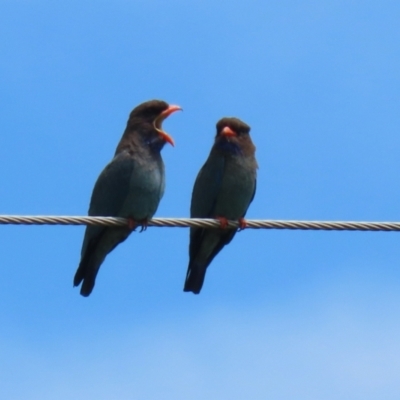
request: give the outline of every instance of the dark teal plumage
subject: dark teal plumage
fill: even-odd
[[[153,216],[164,193],[165,181],[164,165],[160,153],[165,143],[165,139],[156,128],[155,120],[170,107],[163,101],[153,100],[140,105],[133,110],[128,121],[126,129],[116,150],[114,158],[104,169],[97,180],[92,194],[89,211],[89,216],[113,216],[130,218],[139,223],[145,224]],[[78,286],[83,281],[80,293],[84,296],[88,296],[93,289],[98,271],[105,258],[117,245],[125,240],[132,231],[127,227],[113,227],[87,226],[81,252],[81,260],[74,278],[74,286]]]
[[[255,157],[255,148],[249,135],[250,127],[243,122],[236,118],[223,118],[217,124],[217,134],[208,159],[201,169],[196,179],[192,194],[191,209],[191,218],[212,218],[221,217],[233,220],[238,220],[244,217],[250,204],[254,197],[256,188],[256,177],[257,163]],[[238,229],[215,229],[191,228],[190,233],[189,256],[189,263],[184,290],[198,294],[202,287],[207,268],[214,258],[227,243],[231,242]],[[222,133],[227,126],[236,134],[228,136]]]

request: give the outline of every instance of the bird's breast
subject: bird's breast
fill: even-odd
[[[226,218],[235,220],[244,216],[251,201],[254,192],[256,176],[255,170],[252,166],[252,159],[250,158],[240,156],[238,157],[231,157],[227,159],[225,163],[224,172],[220,188],[215,207],[215,216],[221,216]]]
[[[137,163],[133,170],[129,184],[129,190],[127,198],[124,204],[122,213],[127,217],[131,217],[137,220],[150,219],[156,211],[164,192],[164,181],[165,181],[163,165],[157,162],[152,161],[144,163]]]

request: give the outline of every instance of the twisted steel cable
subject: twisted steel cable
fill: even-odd
[[[246,223],[247,228],[256,229],[278,229],[301,230],[371,231],[400,231],[400,222],[368,222],[346,221],[309,221],[287,220],[254,220],[248,219]],[[128,219],[113,217],[66,216],[31,216],[9,215],[0,215],[0,225],[81,225],[124,226],[128,226]],[[218,228],[221,226],[220,221],[213,219],[185,218],[154,218],[148,222],[148,227],[193,227]],[[229,221],[227,228],[239,228],[238,221]]]

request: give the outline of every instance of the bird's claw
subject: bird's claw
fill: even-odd
[[[148,222],[148,219],[144,219],[140,221],[141,228],[139,232],[143,232],[143,231],[147,230],[149,220]]]

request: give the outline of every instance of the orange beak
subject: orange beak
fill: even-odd
[[[228,137],[230,137],[237,136],[236,132],[232,130],[232,129],[227,126],[225,126],[221,132],[221,135]]]
[[[171,105],[157,117],[154,122],[154,126],[157,131],[162,138],[167,142],[174,146],[174,142],[173,138],[164,131],[162,129],[162,123],[168,116],[177,111],[181,110],[183,109],[179,106],[175,105]]]

